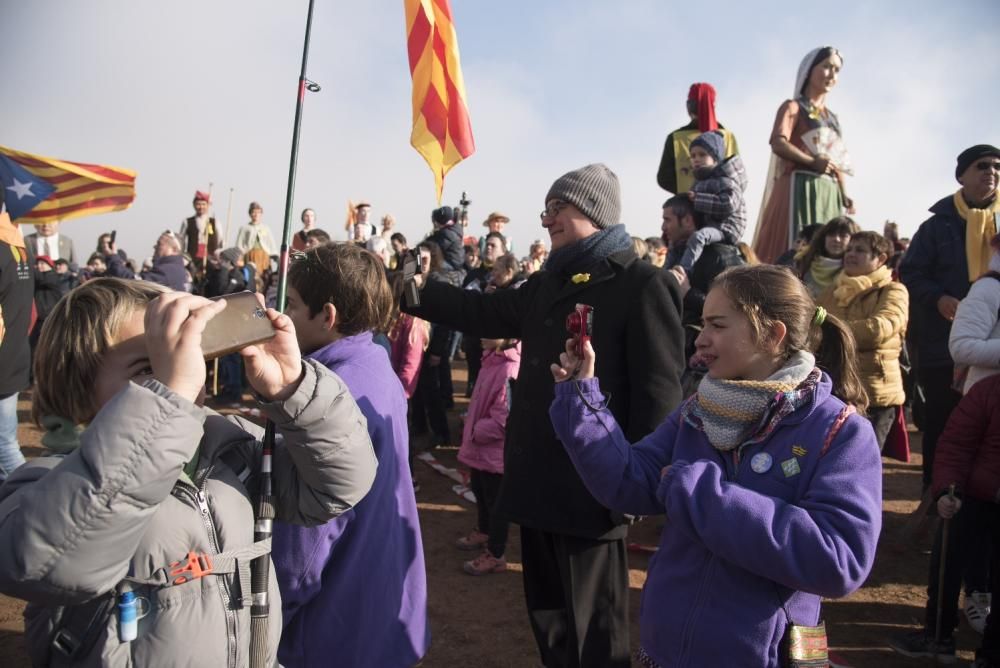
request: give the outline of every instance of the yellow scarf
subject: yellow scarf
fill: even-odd
[[[834,298],[838,306],[843,308],[852,302],[857,295],[875,286],[880,285],[891,279],[892,274],[888,267],[883,265],[870,274],[852,277],[843,272],[836,277],[833,293]]]
[[[995,197],[993,203],[986,209],[969,208],[959,190],[954,196],[954,203],[959,214],[966,222],[966,248],[969,282],[975,281],[989,269],[990,260],[993,252],[990,245],[990,241],[997,232],[997,216],[1000,216],[1000,197]]]
[[[0,241],[19,248],[25,249],[26,245],[21,231],[19,225],[12,222],[7,212],[5,212],[0,215]]]

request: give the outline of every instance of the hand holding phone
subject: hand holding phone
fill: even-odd
[[[202,297],[180,292],[166,292],[148,304],[144,317],[146,343],[150,365],[155,378],[181,396],[194,403],[204,387],[206,371],[199,344],[199,340],[216,315],[225,310],[226,305],[213,302]]]
[[[593,323],[593,307],[583,304],[576,304],[574,311],[567,316],[566,326],[571,338],[566,340],[565,352],[560,354],[558,363],[551,364],[550,369],[556,383],[564,382],[568,380],[582,380],[594,377],[596,358],[591,342]]]
[[[404,254],[403,259],[402,273],[404,284],[404,296],[407,307],[420,307],[420,296],[419,292],[422,282],[422,276],[420,280],[416,277],[422,274],[421,258],[418,249],[411,249]]]
[[[591,340],[593,325],[593,314],[594,310],[592,306],[584,304],[576,304],[574,311],[567,316],[566,325],[567,331],[572,335],[574,343],[573,347],[573,351],[577,358],[583,359],[584,355],[584,345]]]
[[[280,313],[274,309],[268,308],[265,313],[274,331],[274,336],[260,343],[249,345],[240,350],[246,369],[246,377],[254,391],[267,401],[278,402],[285,400],[292,396],[299,386],[305,374],[301,353],[297,340],[294,326],[289,316]]]

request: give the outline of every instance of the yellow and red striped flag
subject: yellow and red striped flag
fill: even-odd
[[[475,149],[459,57],[458,45],[449,0],[405,0],[408,54],[412,80],[413,129],[411,135],[411,145],[423,156],[434,174],[439,204],[442,196],[444,177],[451,168],[474,153]]]
[[[67,161],[35,155],[0,146],[0,186],[3,190],[4,200],[11,217],[21,223],[38,224],[127,209],[135,198],[135,171],[116,167]]]

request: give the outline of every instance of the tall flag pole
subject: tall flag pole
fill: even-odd
[[[12,220],[34,224],[63,221],[69,219],[127,209],[134,202],[136,173],[132,170],[104,165],[74,162],[36,155],[0,146],[0,186],[4,191],[6,206]]]
[[[441,202],[445,175],[457,164],[474,153],[475,149],[459,55],[458,45],[449,0],[404,0],[409,61],[413,87],[412,97],[413,117],[411,144],[425,159],[434,175],[438,202]]]
[[[284,310],[286,304],[287,282],[294,190],[303,104],[306,90],[317,93],[321,88],[306,78],[306,71],[314,4],[314,0],[309,1],[300,77],[298,82],[297,97],[285,207],[285,214],[280,251],[278,285],[276,309],[280,312]],[[270,553],[255,558],[251,564],[251,637],[250,668],[269,668],[268,654],[270,603],[269,599]],[[254,529],[254,542],[271,540],[275,515],[273,482],[271,476],[275,434],[275,424],[269,419],[265,425],[265,433],[262,446],[258,503]]]
[[[300,76],[298,84],[296,109],[294,119],[288,182],[286,196],[284,224],[280,249],[279,276],[276,310],[283,311],[286,303],[287,283],[287,276],[291,235],[293,199],[297,167],[298,150],[301,122],[305,92],[320,92],[320,86],[306,78],[306,73],[311,32],[314,0],[309,2]]]

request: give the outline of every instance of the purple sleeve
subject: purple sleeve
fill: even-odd
[[[583,399],[592,406],[603,406],[605,402],[597,378],[579,381],[579,395],[573,382],[555,384],[555,398],[550,410],[550,417],[556,433],[589,491],[604,507],[621,512],[640,515],[663,514],[664,508],[656,493],[662,468],[669,464],[677,429],[676,417],[672,415],[654,431],[633,446],[628,441],[609,410],[593,411],[585,405]]]
[[[845,596],[861,586],[872,567],[881,525],[882,476],[880,455],[870,424],[857,415],[850,417],[826,454],[820,457],[807,490],[795,505],[727,481],[719,465],[706,460],[674,463],[660,485],[658,496],[663,500],[672,530],[682,531],[720,557],[789,588],[832,598]]]

